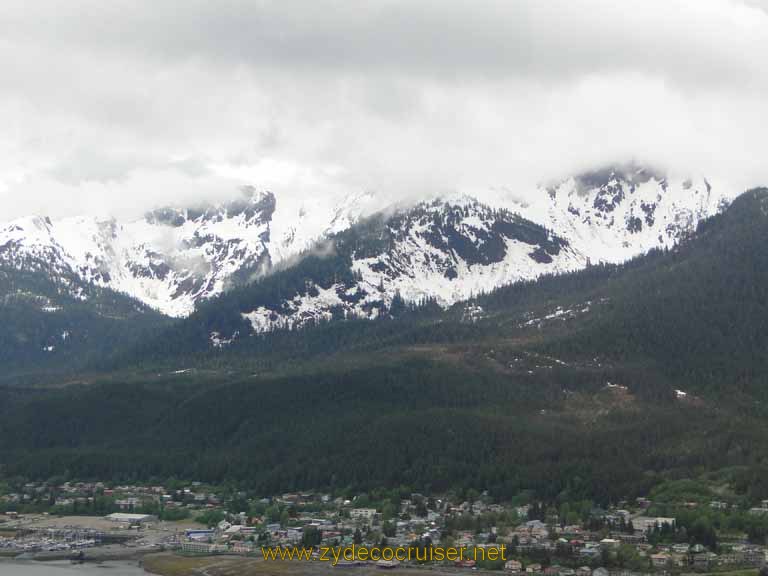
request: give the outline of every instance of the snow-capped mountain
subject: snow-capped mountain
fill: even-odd
[[[67,218],[55,221],[40,217],[22,218],[0,226],[0,265],[27,271],[39,271],[58,280],[66,278],[73,294],[86,298],[81,284],[106,287],[133,297],[168,315],[179,317],[189,315],[197,303],[222,293],[229,285],[245,282],[267,271],[276,263],[306,250],[317,240],[345,228],[360,215],[370,197],[363,194],[346,199],[338,205],[309,200],[300,203],[282,202],[273,194],[246,187],[238,200],[218,205],[195,208],[165,208],[152,211],[141,219],[127,222],[89,217]]]
[[[634,167],[616,168],[582,174],[544,188],[528,203],[502,201],[503,208],[493,208],[468,197],[432,201],[399,210],[385,220],[377,234],[386,241],[376,249],[348,250],[352,280],[322,283],[310,278],[294,295],[272,305],[260,305],[242,313],[256,333],[282,328],[294,328],[337,317],[375,318],[388,309],[398,297],[409,303],[430,299],[445,307],[504,285],[583,268],[590,263],[620,263],[655,248],[670,248],[695,231],[698,222],[721,211],[732,198],[726,193],[714,191],[706,179],[673,180],[649,170]],[[347,240],[336,237],[337,248]]]
[[[280,300],[256,301],[241,313],[256,332],[299,326],[340,315],[373,318],[389,308],[398,298],[410,303],[431,299],[444,307],[499,286],[548,274],[577,270],[592,262],[620,262],[658,247],[671,247],[693,231],[700,220],[716,213],[732,198],[703,179],[671,179],[653,171],[629,166],[584,173],[542,188],[523,202],[506,199],[489,206],[469,197],[441,198],[394,209],[367,193],[333,202],[323,198],[287,198],[247,187],[236,201],[197,208],[162,208],[133,221],[84,217],[55,220],[33,216],[0,225],[0,267],[45,273],[80,299],[88,299],[87,286],[107,287],[135,298],[166,315],[181,317],[191,315],[198,303],[276,271],[295,265],[301,253],[343,258],[344,279],[308,278],[293,292],[283,293]],[[225,341],[233,335],[222,330],[216,338]]]
[[[698,222],[721,211],[733,198],[728,190],[715,190],[705,178],[685,178],[673,179],[655,171],[630,165],[625,167],[611,167],[578,175],[545,187],[528,202],[515,202],[512,209],[524,216],[553,230],[568,240],[572,247],[594,262],[620,263],[655,248],[670,248],[695,229]]]
[[[386,216],[382,215],[362,222],[333,238],[332,252],[307,266],[297,265],[301,279],[293,296],[277,301],[271,300],[242,313],[256,333],[282,328],[295,328],[338,317],[373,319],[390,310],[396,299],[413,304],[429,298],[444,307],[509,283],[533,279],[545,273],[560,273],[581,268],[586,264],[585,256],[573,250],[567,241],[540,226],[504,209],[494,209],[471,198],[464,197],[456,199],[427,201]],[[289,272],[296,277],[296,269]]]

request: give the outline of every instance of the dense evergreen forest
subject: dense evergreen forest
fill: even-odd
[[[76,373],[126,347],[134,346],[136,342],[155,331],[159,332],[170,323],[167,318],[131,298],[110,290],[83,283],[73,275],[62,274],[58,271],[33,269],[29,271],[0,267],[0,364],[3,368],[0,380],[17,381],[24,378],[43,379]]]
[[[73,478],[149,479],[173,476],[206,481],[233,480],[265,493],[313,487],[353,487],[357,489],[404,484],[426,490],[483,488],[503,497],[531,488],[544,498],[588,498],[603,502],[645,493],[660,482],[712,470],[747,469],[737,488],[752,497],[768,498],[768,485],[760,473],[768,463],[766,389],[768,337],[768,190],[757,190],[740,197],[727,212],[703,223],[693,237],[672,251],[653,253],[620,266],[593,266],[579,273],[510,286],[443,311],[428,301],[416,307],[399,302],[379,321],[336,321],[298,331],[244,337],[227,350],[202,350],[198,343],[209,316],[239,309],[231,303],[242,298],[270,298],[301,278],[292,270],[209,303],[187,321],[168,326],[152,323],[139,346],[131,345],[89,363],[90,376],[60,377],[29,388],[8,380],[0,389],[0,475],[42,478],[64,474]],[[302,269],[320,278],[343,273],[336,258],[308,260]]]
[[[199,383],[180,378],[71,386],[57,391],[4,391],[0,430],[4,474],[46,478],[61,473],[80,478],[144,479],[173,476],[214,481],[235,480],[266,493],[311,486],[366,487],[406,484],[432,490],[480,487],[508,497],[524,489],[534,489],[544,497],[555,497],[564,492],[575,498],[588,497],[603,501],[644,492],[668,474],[684,474],[687,470],[758,463],[765,454],[761,445],[767,431],[761,421],[738,420],[720,410],[683,403],[655,404],[600,386],[599,379],[583,375],[579,383],[566,373],[527,380],[476,367],[417,359],[274,378],[217,378],[201,376]]]

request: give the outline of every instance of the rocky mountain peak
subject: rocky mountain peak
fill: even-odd
[[[232,200],[216,204],[205,204],[189,207],[163,207],[154,209],[146,214],[144,218],[151,225],[163,225],[178,228],[184,226],[187,222],[200,223],[206,221],[218,222],[233,218],[240,218],[245,224],[256,225],[268,223],[275,211],[277,202],[275,195],[268,191],[261,191],[252,186],[243,186],[238,197]]]
[[[155,209],[134,222],[86,217],[53,220],[37,217],[20,219],[0,226],[0,265],[12,268],[46,270],[50,276],[68,275],[83,283],[120,291],[166,314],[179,317],[191,314],[199,302],[220,295],[232,286],[243,285],[274,270],[277,263],[294,265],[302,254],[324,252],[312,249],[318,244],[346,250],[357,284],[342,287],[353,292],[340,300],[358,299],[348,312],[368,317],[389,305],[397,295],[412,303],[428,298],[447,305],[510,282],[533,279],[542,274],[575,270],[591,262],[619,262],[658,247],[671,247],[692,231],[700,220],[718,212],[730,198],[703,178],[676,178],[657,170],[629,164],[609,166],[581,173],[539,189],[537,194],[527,194],[525,203],[510,201],[489,206],[466,194],[441,196],[392,210],[377,196],[364,192],[330,200],[320,195],[282,196],[250,186],[243,187],[236,199],[216,204]],[[332,301],[329,285],[322,283],[315,288]],[[280,314],[280,305],[269,309],[270,318]],[[356,234],[344,235],[353,227]]]

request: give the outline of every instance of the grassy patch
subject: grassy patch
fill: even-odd
[[[147,571],[161,576],[332,576],[340,573],[339,568],[333,568],[329,562],[303,562],[299,561],[269,562],[256,558],[232,557],[221,556],[213,557],[190,557],[168,553],[163,553],[146,557],[144,567]],[[457,572],[451,567],[439,567],[435,566],[430,568],[402,567],[396,571],[397,576],[455,576]],[[343,573],[352,576],[381,576],[382,571],[374,566],[368,566],[342,569]],[[735,574],[727,576],[755,576],[755,573]],[[491,573],[480,571],[478,575],[486,575]]]
[[[751,569],[737,570],[713,570],[712,572],[708,572],[705,574],[717,574],[717,576],[757,576],[758,572],[759,571],[755,568]],[[692,572],[688,574],[683,574],[683,576],[693,576],[696,574],[702,574],[700,573]]]
[[[207,568],[220,561],[219,559],[207,557],[190,557],[167,553],[164,553],[145,557],[143,565],[144,569],[153,574],[164,576],[184,576],[193,575],[203,569]]]

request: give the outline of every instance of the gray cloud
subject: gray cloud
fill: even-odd
[[[484,76],[526,76],[562,80],[584,73],[637,70],[664,75],[670,80],[718,83],[725,79],[766,77],[759,53],[748,51],[765,45],[765,31],[754,22],[762,2],[740,2],[736,0],[700,0],[694,3],[682,0],[583,0],[517,1],[478,0],[470,4],[456,0],[414,2],[406,0],[350,3],[342,0],[218,1],[192,0],[177,2],[72,0],[54,11],[51,5],[21,3],[17,10],[7,9],[3,34],[45,42],[54,41],[89,50],[97,47],[117,54],[132,53],[149,59],[180,62],[199,60],[309,73],[339,72],[409,74],[453,78]]]
[[[680,171],[698,171],[739,187],[768,181],[768,169],[759,154],[768,128],[768,63],[768,13],[763,0],[522,0],[341,2],[337,0],[221,1],[78,0],[29,3],[7,0],[0,7],[0,178],[0,195],[8,218],[31,210],[64,213],[81,210],[138,211],[159,201],[196,199],[233,193],[245,181],[287,194],[336,194],[368,187],[398,197],[450,189],[532,190],[536,182],[596,163],[632,158]]]

